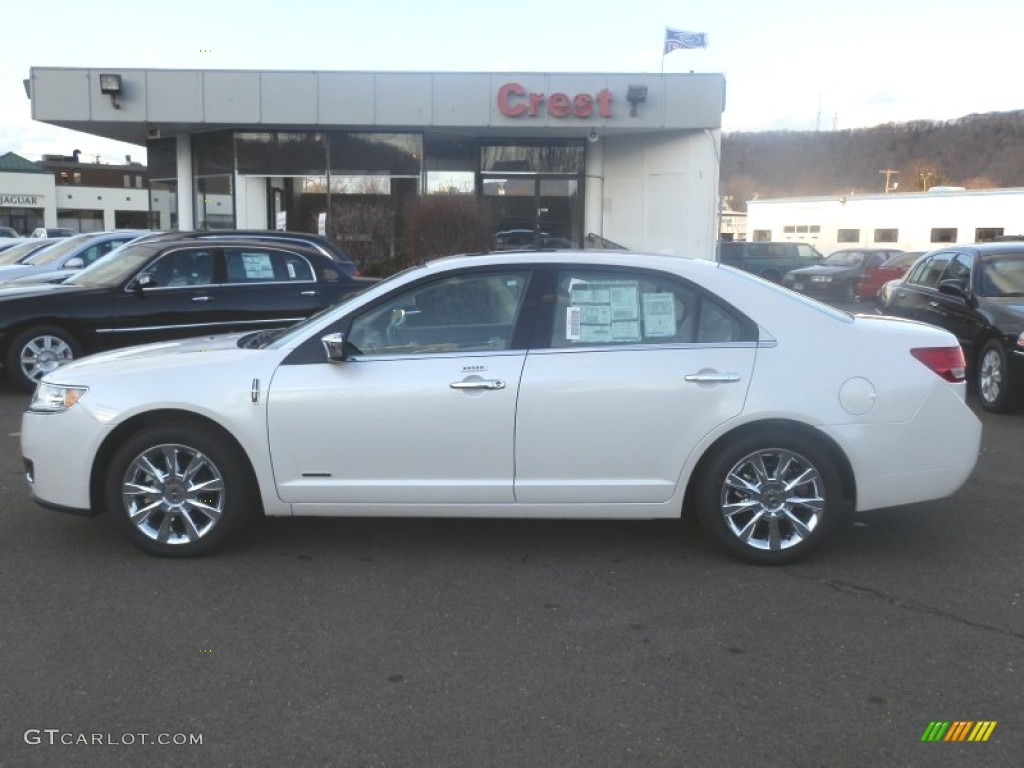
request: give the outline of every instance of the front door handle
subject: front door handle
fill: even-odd
[[[734,383],[740,381],[741,377],[739,373],[731,372],[721,372],[709,370],[703,370],[694,374],[689,374],[685,376],[685,381],[693,383]]]
[[[208,295],[204,295],[200,296],[195,296],[190,299],[194,302],[204,302],[212,300],[212,297]]]
[[[460,390],[499,390],[504,389],[506,385],[504,381],[498,380],[471,379],[449,383],[450,388]]]
[[[302,291],[301,290],[300,295],[305,296],[314,296],[319,295],[319,291],[313,290],[305,290],[307,291]]]

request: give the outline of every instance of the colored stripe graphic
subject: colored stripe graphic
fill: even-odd
[[[979,721],[968,738],[969,741],[987,741],[997,723],[996,721]]]
[[[938,741],[942,739],[950,725],[949,721],[931,721],[921,737],[921,741]]]
[[[997,724],[997,721],[930,721],[921,737],[921,742],[935,742],[939,741],[956,742],[970,741],[981,742],[988,740]]]

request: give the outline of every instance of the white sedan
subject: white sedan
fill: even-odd
[[[266,515],[590,518],[676,518],[692,508],[710,533],[735,555],[757,563],[785,563],[815,548],[844,513],[925,501],[953,494],[972,473],[980,445],[981,425],[965,403],[964,358],[954,336],[932,326],[880,317],[851,316],[729,267],[698,259],[632,253],[515,252],[441,259],[403,272],[348,301],[282,332],[211,337],[125,349],[84,358],[52,371],[41,382],[22,421],[22,449],[32,497],[47,507],[88,514],[110,511],[136,546],[159,555],[193,555],[214,551],[236,536],[254,516]]]

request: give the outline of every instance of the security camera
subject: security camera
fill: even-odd
[[[599,139],[599,135],[596,130],[592,128],[589,132],[588,137],[588,141],[592,143],[596,143]]]

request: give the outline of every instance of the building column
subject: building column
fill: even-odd
[[[187,134],[178,134],[176,138],[177,160],[177,186],[178,228],[181,232],[195,229],[194,218],[194,181],[192,165],[191,136]]]
[[[584,238],[588,234],[593,233],[603,237],[604,185],[604,141],[603,137],[596,141],[592,141],[587,144],[586,151],[584,199],[585,203],[584,218]]]

